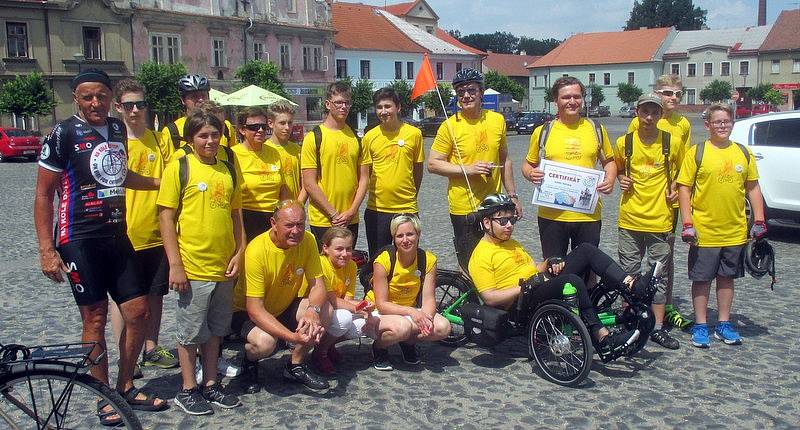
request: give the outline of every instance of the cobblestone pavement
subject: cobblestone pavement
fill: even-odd
[[[800,277],[798,265],[800,229],[773,227],[770,234],[779,257],[777,267],[781,281],[771,293],[767,280],[741,279],[737,283],[733,320],[744,338],[744,344],[735,348],[715,341],[707,351],[689,346],[689,334],[673,330],[682,348],[672,352],[650,343],[638,356],[604,365],[596,361],[584,386],[574,390],[551,385],[535,374],[522,339],[512,339],[490,350],[469,345],[455,349],[432,344],[421,347],[426,362],[418,367],[398,366],[395,372],[379,372],[370,367],[369,344],[347,343],[341,347],[347,361],[332,382],[334,389],[321,396],[280,379],[285,353],[261,363],[265,392],[241,397],[245,406],[208,417],[189,417],[174,407],[168,412],[139,414],[146,428],[466,428],[797,428],[800,424],[800,360],[797,287]],[[54,286],[39,271],[37,248],[32,225],[32,204],[36,167],[34,163],[11,162],[0,165],[0,275],[5,293],[0,298],[0,341],[28,344],[78,341],[80,317],[67,286]],[[455,268],[445,194],[445,182],[441,177],[426,175],[420,200],[424,229],[422,245],[440,256],[440,267]],[[178,370],[145,370],[146,378],[137,383],[165,398],[173,398],[179,385]],[[678,243],[676,303],[685,314],[692,314],[685,268],[687,246]],[[605,200],[602,249],[616,255],[616,193]],[[514,235],[535,255],[540,255],[534,209],[530,207]],[[166,297],[162,344],[174,348],[174,296]],[[509,149],[517,168],[526,153],[529,136],[509,136]],[[628,120],[604,119],[613,138],[622,134]],[[520,194],[530,202],[531,184],[520,185]],[[701,123],[693,120],[696,141],[703,135]],[[710,321],[716,321],[715,302],[712,298]],[[392,351],[394,362],[399,363],[399,351]],[[236,380],[229,387],[237,390]]]

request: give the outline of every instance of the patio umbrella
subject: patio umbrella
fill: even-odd
[[[248,86],[232,93],[219,102],[223,105],[250,106],[265,106],[280,101],[286,101],[295,106],[298,106],[294,102],[260,87],[253,85]]]
[[[213,88],[209,90],[209,96],[210,100],[217,102],[221,102],[228,94],[218,90],[214,90]]]

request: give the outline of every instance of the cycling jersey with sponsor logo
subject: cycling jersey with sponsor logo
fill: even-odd
[[[126,236],[125,209],[125,194],[123,183],[127,175],[126,128],[120,120],[108,117],[105,127],[92,127],[76,115],[69,119],[60,122],[44,140],[39,163],[41,167],[61,174],[60,181],[57,222],[55,235],[56,245],[63,245],[76,240],[120,236]]]

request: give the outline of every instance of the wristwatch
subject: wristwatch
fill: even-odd
[[[309,305],[307,309],[311,309],[312,310],[319,315],[320,313],[321,315],[321,310],[320,306],[311,306]]]

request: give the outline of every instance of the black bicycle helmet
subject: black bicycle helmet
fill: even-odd
[[[513,201],[508,195],[500,193],[492,194],[485,197],[481,202],[477,210],[477,211],[481,218],[493,215],[493,214],[502,210],[507,210],[514,211],[516,207]]]
[[[453,78],[452,85],[454,88],[458,86],[466,83],[475,82],[482,84],[484,78],[482,74],[477,70],[472,68],[464,68],[457,72]]]
[[[181,95],[194,91],[206,91],[210,90],[210,84],[207,77],[203,75],[196,74],[194,75],[186,75],[180,78],[178,82],[179,91]]]
[[[744,262],[748,272],[754,279],[759,279],[768,274],[772,277],[774,286],[775,280],[775,255],[774,250],[767,240],[762,238],[762,239],[748,241],[744,250]]]

